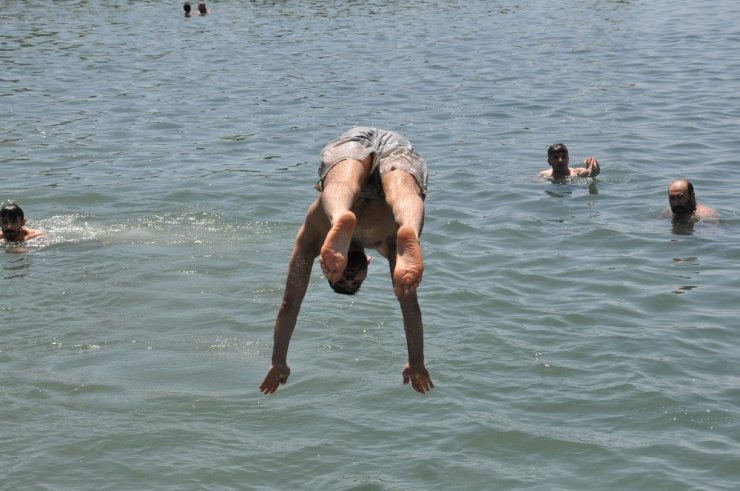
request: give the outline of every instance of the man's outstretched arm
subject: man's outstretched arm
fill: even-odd
[[[403,371],[403,384],[411,383],[412,387],[419,393],[424,394],[429,391],[434,387],[429,373],[424,364],[424,358],[423,327],[420,307],[419,306],[416,292],[405,294],[399,297],[402,313],[407,344],[408,354],[408,362]]]
[[[424,351],[422,314],[418,301],[416,290],[418,283],[412,288],[402,288],[397,283],[398,272],[395,267],[401,264],[396,261],[395,248],[389,247],[392,253],[388,255],[390,269],[395,293],[401,308],[408,353],[408,361],[403,371],[403,384],[410,383],[417,392],[424,394],[434,387],[429,373],[424,364]]]
[[[318,253],[315,245],[307,246],[305,242],[305,224],[299,232],[290,261],[284,294],[277,317],[274,330],[274,342],[270,368],[260,386],[260,391],[266,394],[274,393],[280,385],[286,383],[291,370],[287,364],[287,353],[291,337],[296,324],[301,305],[306,293],[314,260]]]
[[[584,161],[585,167],[577,168],[572,168],[571,173],[579,177],[596,177],[600,172],[600,167],[598,162],[595,157],[587,157]]]

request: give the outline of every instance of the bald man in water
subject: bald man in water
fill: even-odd
[[[424,363],[422,318],[416,291],[421,281],[424,267],[419,239],[424,221],[424,201],[427,191],[427,170],[425,161],[418,155],[408,140],[400,134],[376,128],[353,128],[325,146],[320,157],[319,181],[316,187],[320,194],[309,208],[304,222],[298,232],[290,261],[284,295],[275,323],[272,363],[260,387],[262,393],[271,394],[287,381],[290,371],[286,361],[289,344],[308,285],[313,262],[318,257],[323,273],[336,293],[353,295],[358,291],[367,274],[369,259],[365,254],[365,248],[374,249],[388,260],[394,292],[400,304],[408,348],[408,362],[403,370],[403,382],[422,394],[434,387]]]
[[[707,206],[699,204],[697,202],[693,184],[688,179],[677,179],[670,183],[668,190],[669,208],[664,211],[664,216],[693,221],[702,221],[700,220],[714,221],[718,220],[718,215],[715,210]]]

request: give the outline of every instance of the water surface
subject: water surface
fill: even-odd
[[[184,19],[179,3],[94,1],[54,3],[9,0],[0,19],[0,201],[16,200],[47,237],[21,254],[0,254],[4,289],[0,297],[0,474],[7,489],[548,489],[735,490],[738,480],[740,377],[737,342],[740,257],[734,166],[739,151],[740,8],[735,2],[553,1],[378,2],[298,1],[209,2],[210,16]],[[430,165],[430,190],[423,241],[426,269],[420,295],[426,330],[426,360],[437,388],[423,397],[400,383],[406,352],[399,311],[382,258],[376,257],[361,295],[349,299],[332,294],[316,267],[289,353],[292,377],[276,394],[266,397],[256,390],[269,364],[273,327],[294,235],[313,199],[319,151],[327,141],[355,124],[379,126],[405,133]],[[721,223],[682,227],[660,218],[671,179],[691,178],[700,201],[719,210]],[[595,154],[602,166],[601,176],[558,184],[534,177],[546,166],[546,148],[555,141],[567,144],[574,162]]]

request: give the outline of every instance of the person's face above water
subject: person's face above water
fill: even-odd
[[[688,214],[693,213],[696,209],[696,204],[695,195],[689,193],[687,187],[679,184],[669,186],[668,196],[670,208],[674,214]]]
[[[569,156],[567,151],[562,149],[558,149],[548,154],[548,163],[552,168],[554,173],[560,173],[564,172],[568,169],[569,163]]]
[[[0,226],[2,230],[4,238],[8,241],[15,241],[21,236],[22,232],[22,228],[25,223],[25,219],[16,218],[14,220],[3,216],[0,220]]]

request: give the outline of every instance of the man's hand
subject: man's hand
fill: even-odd
[[[429,374],[424,365],[416,365],[412,366],[407,364],[403,371],[403,384],[407,384],[410,382],[414,390],[422,394],[424,394],[429,391],[434,387]]]
[[[599,164],[596,158],[592,157],[587,157],[584,161],[584,163],[588,172],[588,176],[591,177],[595,176],[599,174],[600,170]]]
[[[290,374],[290,369],[286,363],[273,363],[269,369],[259,388],[264,394],[272,394],[277,390],[280,384],[285,384]]]

